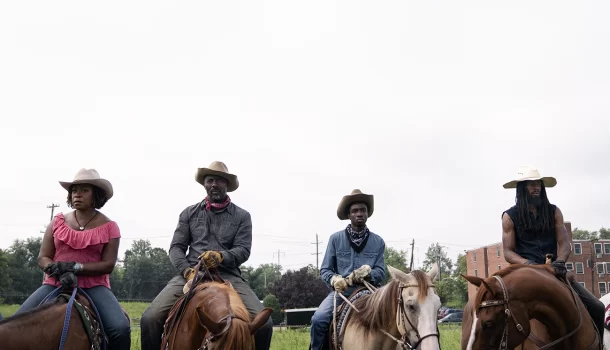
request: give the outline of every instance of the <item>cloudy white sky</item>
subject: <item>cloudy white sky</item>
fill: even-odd
[[[574,227],[593,229],[610,226],[610,140],[608,136],[610,101],[609,3],[605,1],[422,2],[408,1],[270,1],[194,2],[140,1],[99,3],[68,1],[59,3],[4,1],[0,7],[0,138],[2,170],[0,174],[0,248],[6,248],[16,239],[37,236],[50,217],[50,203],[60,203],[59,211],[67,212],[65,192],[56,181],[70,180],[81,167],[95,168],[114,184],[115,196],[102,210],[122,228],[121,256],[137,238],[149,239],[153,245],[168,249],[180,210],[203,199],[204,189],[193,180],[196,168],[221,159],[239,178],[241,187],[231,195],[233,201],[253,214],[254,240],[249,265],[279,260],[286,270],[315,263],[315,236],[318,232],[323,253],[330,233],[343,229],[347,222],[336,219],[336,208],[342,196],[356,188],[375,195],[375,211],[368,226],[385,239],[388,246],[406,250],[415,238],[416,260],[421,265],[426,248],[435,241],[447,247],[452,259],[465,249],[501,240],[501,212],[513,204],[514,192],[502,189],[502,184],[512,179],[519,164],[533,164],[545,175],[557,176],[558,186],[548,193]]]

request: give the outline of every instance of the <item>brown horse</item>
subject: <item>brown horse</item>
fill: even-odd
[[[462,275],[466,280],[479,288],[473,304],[465,307],[462,325],[462,350],[487,349],[600,349],[600,342],[595,327],[581,300],[567,283],[558,279],[555,275],[554,269],[548,265],[527,265],[515,264],[503,269],[486,279]]]
[[[69,295],[64,294],[54,300],[43,304],[34,309],[5,319],[0,322],[0,347],[4,350],[57,350],[59,346],[68,303]],[[64,345],[63,350],[77,350],[100,349],[102,339],[102,335],[99,322],[87,298],[77,292],[74,305],[72,306],[68,330]],[[85,312],[91,321],[86,323],[90,327],[94,342],[92,346],[81,316],[80,312]]]
[[[166,325],[162,343],[162,349],[176,350],[197,349],[205,350],[220,349],[233,350],[240,349],[254,349],[254,339],[253,334],[266,323],[273,309],[265,308],[252,320],[245,306],[236,292],[229,284],[217,281],[207,281],[202,283],[195,282],[195,287],[177,301],[170,312]],[[186,301],[183,312],[179,312],[184,301]]]

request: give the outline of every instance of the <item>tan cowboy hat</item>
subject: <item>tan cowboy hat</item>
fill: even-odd
[[[372,195],[363,194],[359,189],[354,189],[350,195],[344,196],[339,204],[337,211],[337,215],[340,220],[344,220],[348,219],[347,211],[350,206],[355,203],[360,202],[367,204],[368,213],[368,217],[372,216],[374,209],[374,196]]]
[[[553,177],[542,177],[537,169],[531,166],[520,166],[518,169],[516,179],[506,183],[502,186],[506,189],[515,188],[517,187],[518,182],[534,180],[542,180],[545,187],[553,187],[557,184],[557,180]]]
[[[204,179],[206,175],[216,175],[225,178],[229,182],[227,192],[232,192],[236,190],[239,186],[239,182],[237,176],[233,174],[229,173],[227,166],[222,162],[218,161],[214,161],[206,168],[198,168],[195,178],[198,183],[204,186]]]
[[[81,168],[74,177],[73,181],[59,181],[60,185],[65,189],[69,191],[70,186],[74,184],[89,184],[97,187],[101,189],[105,192],[107,201],[113,196],[113,189],[112,185],[108,180],[101,178],[98,172],[94,169],[87,169]]]

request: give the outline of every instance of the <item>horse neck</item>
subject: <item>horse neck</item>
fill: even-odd
[[[527,310],[527,320],[524,315],[515,315],[520,322],[524,322],[531,318],[537,319],[546,326],[550,335],[556,339],[561,337],[577,327],[579,320],[579,312],[570,291],[565,284],[552,275],[544,275],[542,279],[540,274],[514,274],[514,285],[528,286],[513,288],[509,292],[509,300],[516,299],[524,303]],[[586,310],[581,310],[584,327],[587,320],[587,314]],[[507,279],[506,282],[510,289],[511,281]],[[581,325],[581,330],[575,335],[576,336],[585,329]]]
[[[36,343],[41,344],[48,344],[52,342],[52,338],[57,340],[56,335],[61,333],[63,322],[59,322],[64,314],[66,308],[66,304],[57,303],[39,310],[32,311],[22,315],[0,321],[0,339],[9,343],[3,343],[3,349],[20,349],[25,348],[20,344],[28,343],[32,343],[33,330],[39,329],[44,331],[38,333],[35,337]]]
[[[399,282],[393,281],[378,289],[375,293],[368,296],[362,297],[354,304],[360,311],[360,313],[352,313],[352,319],[369,329],[375,331],[381,328],[393,334],[398,334],[398,328],[396,324],[396,320],[398,309],[397,299],[398,297],[398,286]]]

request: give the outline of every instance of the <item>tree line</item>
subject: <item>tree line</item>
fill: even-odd
[[[317,267],[311,264],[298,269],[282,271],[281,265],[273,264],[262,264],[256,267],[248,265],[241,266],[242,276],[265,305],[277,311],[272,316],[277,323],[282,318],[281,309],[317,307],[331,290],[321,279]],[[148,240],[135,240],[124,255],[124,259],[118,263],[110,276],[111,288],[118,300],[125,301],[137,301],[150,302],[177,273],[170,261],[166,250],[158,247],[152,247]],[[0,303],[20,304],[35,290],[42,284],[43,274],[36,263],[41,244],[41,237],[33,237],[21,240],[15,240],[8,249],[0,250]],[[444,303],[450,302],[461,304],[467,302],[467,290],[466,283],[458,274],[467,272],[464,256],[459,256],[455,266],[443,247],[438,244],[432,244],[428,248],[423,265],[423,270],[428,270],[433,262],[438,262],[441,272],[441,278],[436,283],[438,293]],[[407,251],[386,247],[384,255],[386,263],[407,273],[410,259]],[[390,277],[386,267],[386,283]]]

